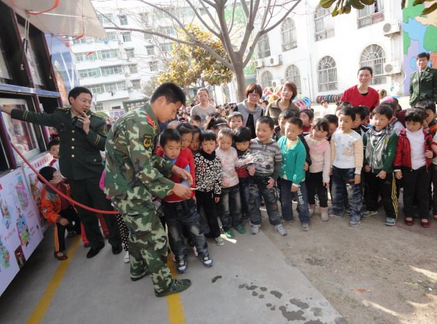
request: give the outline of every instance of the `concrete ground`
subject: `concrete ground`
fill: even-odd
[[[236,234],[235,240],[228,240],[225,245],[220,247],[210,244],[210,252],[215,262],[214,267],[207,269],[190,252],[188,272],[178,277],[191,279],[193,283],[192,287],[176,297],[160,298],[154,297],[150,279],[146,278],[136,282],[130,282],[128,265],[123,263],[123,255],[113,256],[108,244],[95,258],[89,260],[85,257],[87,250],[79,246],[79,238],[69,239],[69,246],[78,246],[77,251],[69,251],[70,264],[53,259],[51,232],[50,228],[45,239],[0,299],[0,323],[11,324],[34,323],[54,324],[111,323],[147,323],[151,324],[172,323],[208,324],[227,323],[277,323],[334,324],[347,323],[343,318],[296,267],[288,263],[284,255],[263,232],[255,236],[248,233],[244,235]],[[291,237],[281,237],[277,234],[279,240],[289,241]]]

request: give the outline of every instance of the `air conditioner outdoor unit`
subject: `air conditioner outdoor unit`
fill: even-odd
[[[275,87],[280,87],[282,84],[283,80],[281,79],[276,79],[272,80],[272,86]]]
[[[396,20],[386,22],[383,26],[383,32],[385,36],[392,36],[393,34],[400,33],[400,31],[401,31],[399,22]]]
[[[402,65],[400,61],[396,61],[392,62],[384,63],[384,67],[383,65],[385,75],[389,75],[398,74],[402,72]]]
[[[279,55],[275,56],[272,56],[272,57],[268,59],[269,65],[270,66],[277,66],[282,64],[282,57]]]
[[[257,68],[261,68],[265,65],[264,64],[262,59],[257,60],[255,61],[256,67]]]

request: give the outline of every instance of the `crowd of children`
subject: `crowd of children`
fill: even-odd
[[[349,226],[359,226],[362,220],[375,214],[382,202],[386,216],[385,225],[394,226],[399,215],[398,198],[403,189],[404,223],[410,227],[418,217],[423,228],[430,227],[429,210],[437,220],[437,193],[432,190],[437,183],[437,140],[436,105],[431,101],[420,102],[413,108],[401,110],[396,99],[389,97],[371,112],[366,106],[353,107],[348,101],[340,103],[335,114],[327,114],[316,120],[313,109],[305,109],[297,113],[290,109],[282,110],[276,121],[270,117],[261,115],[255,122],[255,131],[245,126],[242,113],[230,110],[226,116],[216,112],[207,115],[204,120],[196,115],[171,122],[161,134],[157,155],[188,171],[194,180],[192,186],[173,174],[172,181],[191,186],[192,197],[186,201],[173,194],[162,200],[162,220],[166,225],[177,271],[181,274],[188,269],[186,238],[205,267],[214,265],[208,251],[207,237],[220,246],[226,243],[224,239],[246,234],[245,219],[249,221],[251,234],[257,235],[262,225],[261,204],[265,205],[269,222],[281,236],[287,235],[286,225],[294,221],[292,202],[296,202],[301,229],[307,231],[319,204],[320,218],[325,222],[334,217],[350,216]],[[66,246],[60,238],[66,228],[71,229],[71,223],[80,224],[65,211],[72,209],[46,188],[44,196],[52,199],[57,212],[50,214],[45,210],[48,219],[56,225],[55,256],[61,260],[67,258],[63,250]],[[57,186],[63,186],[60,175],[54,168],[44,170],[45,178]],[[56,146],[50,149],[56,157]],[[331,210],[327,208],[331,196]],[[80,228],[76,226],[74,230],[80,233]]]

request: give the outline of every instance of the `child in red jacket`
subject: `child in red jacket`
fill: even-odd
[[[415,196],[418,200],[419,214],[421,221],[421,226],[427,229],[430,225],[429,218],[429,194],[427,185],[430,181],[430,172],[428,168],[432,161],[433,155],[431,150],[432,136],[425,130],[423,130],[423,123],[426,116],[424,110],[416,108],[411,108],[406,111],[405,119],[406,129],[401,130],[398,138],[397,151],[394,163],[394,168],[396,179],[402,179],[404,191],[403,196],[405,215],[405,224],[411,227],[414,223],[413,214],[413,204]]]
[[[40,210],[44,218],[47,219],[50,224],[55,224],[54,229],[54,257],[61,261],[68,259],[68,256],[64,253],[65,249],[65,230],[69,229],[70,231],[74,230],[77,234],[81,234],[80,221],[78,215],[70,203],[49,187],[50,186],[45,185],[42,192],[40,206]],[[70,197],[69,188],[65,183],[60,173],[53,167],[48,166],[43,168],[39,171],[42,177],[48,181],[60,191]]]

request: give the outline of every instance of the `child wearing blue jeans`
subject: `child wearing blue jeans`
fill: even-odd
[[[361,171],[363,164],[363,144],[362,137],[352,129],[356,114],[355,109],[347,107],[340,110],[338,114],[339,122],[339,127],[333,134],[331,138],[332,174],[332,207],[329,217],[342,217],[345,210],[344,198],[346,193],[348,199],[351,219],[349,225],[354,227],[359,225],[362,217],[361,211],[362,207],[362,202]]]
[[[253,165],[249,167],[249,173],[251,176],[249,182],[249,214],[251,225],[251,233],[254,235],[259,232],[261,224],[260,195],[262,195],[264,199],[270,224],[273,225],[280,235],[284,236],[288,234],[281,222],[281,217],[278,206],[275,187],[275,183],[280,173],[282,161],[282,157],[280,149],[277,143],[271,138],[274,133],[274,122],[271,117],[263,116],[258,119],[256,126],[256,138],[251,140],[249,149],[253,159]]]
[[[310,219],[308,206],[307,191],[305,181],[305,175],[304,166],[306,158],[306,150],[299,136],[302,132],[303,124],[302,120],[296,117],[292,117],[286,121],[285,128],[285,135],[278,140],[278,145],[281,151],[283,163],[280,173],[282,215],[285,222],[293,222],[292,199],[294,195],[297,199],[297,208],[302,230],[308,231]]]
[[[236,166],[236,170],[239,178],[239,188],[240,192],[241,206],[242,214],[243,218],[248,218],[249,212],[248,213],[249,191],[249,174],[247,169],[247,165],[250,160],[249,153],[249,149],[251,138],[251,130],[247,127],[241,126],[236,129],[234,135],[234,146],[237,151],[238,159]]]
[[[175,257],[176,263],[176,270],[180,273],[184,273],[187,269],[187,250],[182,230],[184,227],[193,239],[200,261],[207,267],[213,266],[213,261],[209,256],[207,243],[204,235],[200,228],[200,218],[197,210],[193,192],[190,199],[185,200],[174,194],[165,197],[162,202],[166,223],[168,227],[169,241],[171,249]],[[190,172],[190,163],[184,158],[180,156],[182,138],[178,131],[173,129],[167,129],[160,134],[160,144],[163,151],[163,159],[170,161],[175,165]],[[180,183],[189,186],[188,183],[176,175],[172,175],[170,179],[176,183]]]

